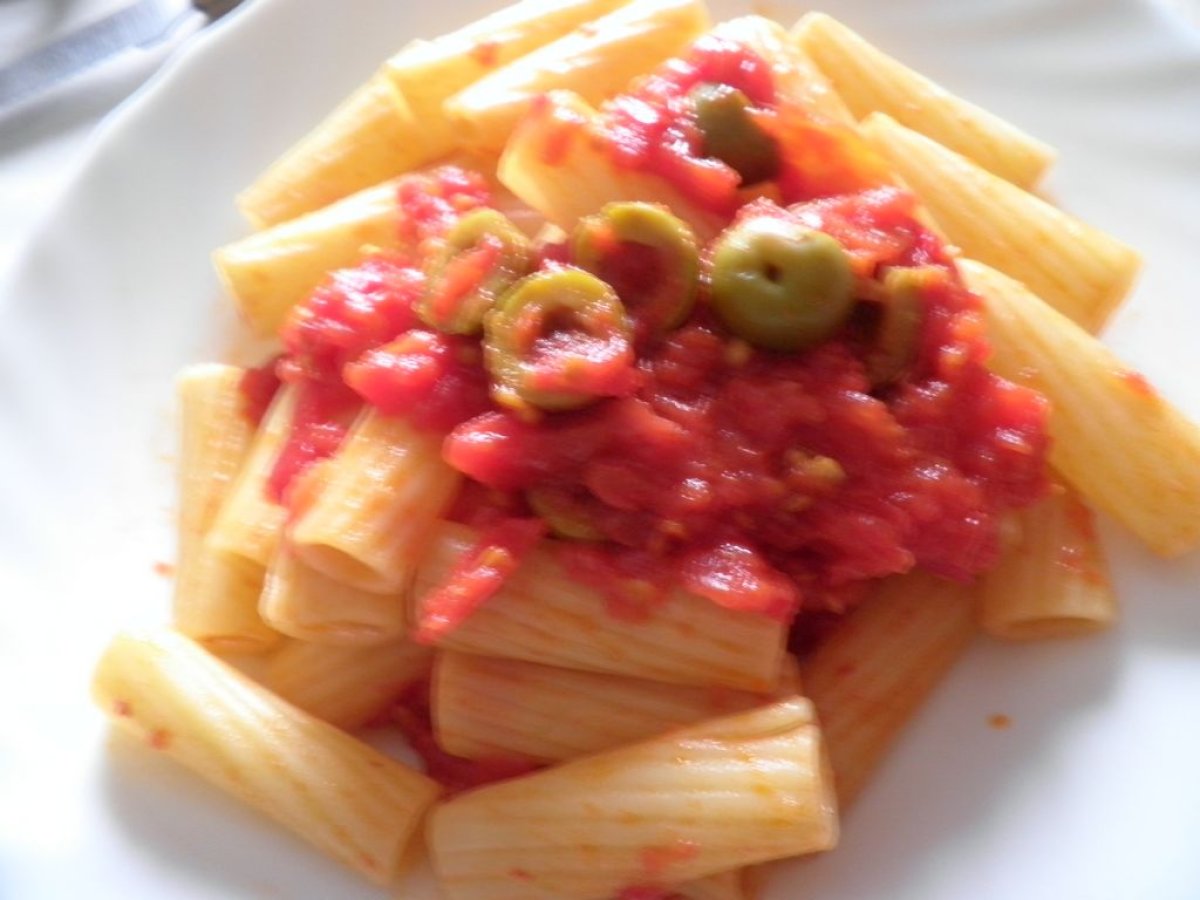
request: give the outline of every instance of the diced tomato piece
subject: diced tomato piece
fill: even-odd
[[[420,602],[421,615],[413,638],[419,643],[434,643],[459,626],[480,606],[495,594],[515,572],[523,560],[545,533],[545,524],[537,519],[509,519],[494,526],[484,533],[472,550],[463,556],[444,584]]]

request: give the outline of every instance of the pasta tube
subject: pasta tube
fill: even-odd
[[[1140,256],[1128,246],[979,167],[972,162],[877,112],[864,119],[861,129],[876,150],[888,159],[899,176],[921,199],[941,232],[968,257],[975,258],[1022,282],[1058,311],[1093,333],[1100,330],[1128,292],[1140,266]]]
[[[576,92],[592,105],[620,91],[632,79],[678,53],[709,26],[707,12],[701,0],[637,0],[595,21],[588,29],[578,29],[489,74],[446,101],[443,108],[448,121],[463,145],[500,152],[513,128],[539,96],[554,88]]]
[[[801,665],[801,679],[818,712],[831,763],[839,805],[844,811],[855,801],[900,732],[940,680],[966,649],[975,633],[975,603],[971,588],[920,573],[885,579],[868,599],[846,616]]]
[[[408,841],[440,790],[433,781],[327,724],[287,704],[177,633],[167,631],[149,636],[120,635],[112,641],[98,664],[93,681],[93,697],[114,723],[265,814],[335,858],[381,885],[393,879]]]
[[[642,743],[614,750],[464,794],[439,807],[430,818],[427,837],[434,866],[449,900],[533,900],[537,898],[601,898],[632,886],[683,881],[763,861],[827,850],[837,842],[837,816],[819,733],[809,701],[793,698],[751,711],[709,721]]]
[[[856,117],[863,118],[874,112],[883,112],[907,128],[917,131],[1019,187],[1029,188],[1036,184],[1055,157],[1054,150],[996,115],[957,96],[885,54],[842,23],[822,12],[805,14],[792,31],[796,41],[804,49]]]
[[[177,383],[182,425],[179,464],[180,492],[178,554],[173,602],[174,627],[216,652],[257,653],[269,649],[280,637],[258,615],[257,606],[263,578],[262,568],[238,556],[214,552],[203,541],[247,456],[256,429],[243,412],[241,382],[246,370],[237,367],[211,364],[188,367],[181,375]]]
[[[603,136],[595,132],[595,111],[575,93],[554,90],[535,106],[511,135],[499,162],[498,178],[509,190],[553,224],[569,232],[578,220],[600,210],[607,202],[637,200],[662,204],[688,223],[701,241],[711,240],[722,230],[720,218],[692,202],[660,177],[619,167],[612,159]]]
[[[423,139],[426,145],[443,154],[450,152],[460,139],[456,124],[443,114],[443,103],[480,79],[501,71],[522,57],[625,4],[629,0],[523,0],[431,41],[414,41],[386,62],[382,71],[403,96],[424,130]]]
[[[433,720],[439,745],[452,754],[468,758],[517,756],[545,763],[559,762],[653,736],[673,727],[752,708],[765,702],[764,694],[718,688],[685,686],[547,666],[522,661],[443,651],[435,664],[433,684]],[[788,696],[796,692],[795,673],[785,669]]]
[[[313,716],[345,730],[352,730],[367,724],[383,714],[404,688],[427,675],[433,658],[433,650],[402,640],[368,647],[347,647],[301,641],[289,641],[269,657],[261,682],[277,696]]]
[[[451,501],[462,477],[441,459],[441,436],[416,429],[402,419],[385,416],[372,408],[365,408],[338,450],[313,477],[313,500],[291,525],[291,545],[301,561],[329,577],[365,591],[391,594],[406,588],[429,536],[429,529]]]
[[[1134,532],[1155,552],[1169,556],[1187,552],[1200,540],[1200,428],[1159,395],[1143,378],[1120,361],[1106,346],[1042,302],[1021,284],[977,262],[964,259],[959,265],[969,287],[986,300],[990,338],[995,348],[993,368],[1017,383],[1026,383],[1045,394],[1052,401],[1050,462],[1090,505],[1105,511]]]
[[[247,219],[259,229],[284,222],[432,160],[443,154],[426,142],[424,125],[412,112],[407,103],[382,70],[338,106],[321,124],[287,151],[237,197],[237,205]]]
[[[309,295],[332,270],[356,264],[372,249],[395,249],[399,243],[396,187],[392,181],[346,197],[331,205],[271,227],[224,246],[213,252],[213,263],[246,324],[258,335],[276,334],[290,309]]]
[[[852,125],[854,119],[844,102],[806,53],[779,24],[762,16],[745,16],[718,24],[712,35],[743,45],[756,53],[770,64],[779,106],[798,107],[815,120]]]
[[[399,178],[362,190],[325,207],[222,246],[213,253],[213,260],[220,277],[247,325],[257,334],[274,335],[292,307],[306,299],[331,271],[357,264],[369,254],[401,248],[398,192]],[[480,173],[490,182],[492,206],[510,218],[520,229],[533,236],[543,224],[543,219],[494,181],[495,158],[459,154],[445,159],[440,165],[452,165]]]
[[[284,385],[280,388],[260,424],[246,459],[205,539],[206,547],[213,552],[246,560],[260,572],[266,568],[278,545],[286,514],[284,508],[267,498],[266,484],[280,450],[290,432],[296,398],[296,388]]]
[[[279,632],[301,640],[344,645],[368,645],[388,642],[399,638],[406,632],[405,605],[402,593],[380,593],[367,591],[333,579],[300,561],[291,547],[286,544],[278,549],[266,574],[266,579],[259,602],[259,610],[263,619]]]
[[[607,609],[604,594],[574,578],[562,559],[561,548],[547,546],[533,551],[505,586],[441,641],[442,648],[681,684],[718,685],[752,691],[769,691],[780,677],[787,625],[767,616],[731,611],[698,596],[676,591],[640,616]],[[473,547],[476,536],[464,526],[442,523],[417,574],[414,596],[419,620],[423,594],[443,583],[456,561]]]
[[[1093,514],[1071,490],[1059,486],[1048,498],[1018,514],[1021,527],[1020,542],[1009,550],[995,569],[984,574],[978,583],[981,602],[980,619],[982,630],[995,637],[1016,640],[1075,636],[1110,627],[1117,615],[1116,598],[1109,579],[1107,560],[1095,529]]]

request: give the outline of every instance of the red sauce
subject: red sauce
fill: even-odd
[[[770,65],[757,54],[734,41],[709,35],[696,42],[687,56],[666,63],[629,92],[610,101],[603,110],[601,127],[616,165],[659,175],[699,205],[718,213],[732,215],[738,205],[739,174],[725,162],[702,154],[702,138],[688,94],[700,83],[723,84],[741,91],[751,102],[755,122],[776,140],[784,164],[777,181],[785,203],[862,189],[887,182],[886,167],[861,139],[842,125],[818,120],[803,109],[780,105]]]
[[[679,863],[694,859],[699,853],[699,848],[694,842],[686,840],[678,840],[672,844],[645,848],[641,855],[642,868],[649,877],[657,878],[669,872],[671,868]]]
[[[401,180],[397,188],[397,200],[400,213],[398,229],[402,242],[420,253],[424,242],[437,239],[465,212],[487,205],[490,199],[490,192],[484,178],[477,173],[455,166],[444,166],[430,173],[416,173]]]
[[[403,180],[399,188],[404,232],[417,250],[411,259],[377,258],[352,273],[340,273],[295,313],[286,330],[290,354],[280,373],[303,386],[297,421],[271,484],[280,497],[297,472],[336,449],[345,428],[344,412],[360,397],[388,414],[405,415],[420,426],[449,432],[443,455],[475,485],[469,515],[492,524],[528,515],[523,492],[534,487],[567,498],[604,540],[578,548],[568,561],[578,577],[600,587],[613,614],[643,619],[675,584],[729,607],[788,619],[801,610],[809,621],[850,608],[868,580],[920,567],[962,581],[996,563],[1002,514],[1044,493],[1047,404],[1038,394],[993,375],[984,367],[989,352],[978,300],[963,287],[941,242],[915,220],[913,198],[890,186],[821,199],[784,209],[761,199],[738,215],[791,217],[833,235],[846,249],[858,276],[876,279],[887,266],[939,266],[948,275],[924,293],[922,333],[909,372],[893,386],[873,389],[864,366],[864,336],[853,321],[831,340],[807,352],[784,355],[755,350],[727,333],[707,312],[703,294],[688,322],[657,341],[642,341],[634,368],[624,365],[618,395],[580,411],[549,413],[500,409],[490,397],[478,341],[415,328],[412,306],[423,281],[414,266],[462,213],[488,201],[478,177],[445,169]],[[644,88],[667,104],[700,79],[727,80],[761,103],[773,98],[769,71],[760,60],[729,44],[703,44],[690,59],[669,65]],[[427,639],[454,627],[505,580],[522,553],[506,540],[494,539],[505,565],[474,553],[436,598],[441,619]],[[631,257],[628,272],[616,267],[612,279],[625,288],[654,267]],[[539,347],[552,359],[573,336],[550,330]],[[480,513],[491,503],[504,514]],[[681,151],[682,166],[697,161]]]
[[[473,46],[471,53],[472,58],[480,65],[486,68],[492,68],[497,64],[499,53],[499,46],[496,40],[482,40]]]
[[[1158,395],[1155,389],[1141,373],[1133,370],[1127,370],[1122,373],[1122,379],[1129,388],[1136,394],[1147,399],[1156,399]]]
[[[267,497],[274,503],[285,504],[289,503],[289,491],[297,478],[316,462],[333,455],[341,444],[360,405],[356,396],[342,383],[300,378],[296,381],[297,395],[290,430],[280,450],[267,481],[266,489]]]
[[[239,388],[241,394],[243,415],[255,428],[259,426],[279,387],[280,381],[276,370],[277,356],[260,366],[246,369],[240,381]]]
[[[165,578],[169,578],[174,574],[175,568],[172,564],[162,561],[158,561],[153,564],[153,570],[156,575]]]
[[[476,341],[415,328],[383,346],[370,350],[344,370],[345,380],[362,398],[389,415],[404,415],[417,426],[447,432],[457,424],[490,408],[488,376],[483,367],[480,349]]]
[[[545,532],[545,524],[536,518],[500,520],[483,534],[474,548],[463,556],[442,586],[422,600],[420,616],[413,638],[417,643],[433,643],[462,624],[472,612],[494,595],[512,575]]]
[[[592,523],[609,541],[590,549],[579,573],[589,579],[606,568],[654,585],[667,578],[728,606],[787,617],[796,609],[841,611],[853,602],[863,581],[919,566],[961,580],[994,565],[999,551],[999,523],[1002,510],[1027,503],[1043,493],[1046,405],[1039,395],[990,374],[984,366],[988,351],[975,298],[954,277],[929,296],[915,368],[898,387],[873,393],[851,333],[803,354],[731,353],[729,336],[702,311],[638,361],[643,382],[632,396],[531,423],[495,410],[458,425],[444,446],[447,460],[472,478],[503,492],[553,484],[591,497]],[[817,202],[791,213],[760,204],[746,214],[796,215],[842,240],[864,274],[886,265],[950,265],[938,241],[912,218],[908,195],[893,189]]]
[[[274,366],[279,379],[296,387],[297,399],[290,430],[267,482],[267,494],[274,502],[283,503],[294,480],[315,462],[336,452],[361,404],[358,395],[343,381],[343,368],[365,353],[414,327],[418,321],[412,308],[424,286],[423,272],[397,256],[380,254],[355,267],[337,270],[304,301],[292,309],[280,333],[287,353]]]

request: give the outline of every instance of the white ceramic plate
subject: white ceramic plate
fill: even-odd
[[[205,37],[110,122],[68,192],[0,294],[0,691],[0,897],[366,897],[377,895],[341,870],[143,750],[110,740],[87,695],[89,670],[108,635],[124,625],[163,622],[170,588],[153,566],[172,557],[172,375],[181,365],[217,354],[228,322],[208,261],[209,250],[242,231],[229,198],[408,37],[433,35],[484,12],[488,1],[414,4],[385,0],[259,0]],[[1050,646],[979,646],[924,712],[846,823],[842,848],[818,862],[779,869],[769,898],[973,900],[1195,900],[1200,885],[1200,557],[1164,564],[1106,528],[1125,610],[1122,626],[1104,637]],[[1200,418],[1200,310],[1195,290],[1200,212],[1200,44],[1185,26],[1134,0],[993,0],[989,2],[830,0],[826,7],[898,55],[1050,141],[1062,151],[1050,190],[1065,206],[1145,250],[1147,266],[1138,291],[1112,330],[1112,342],[1193,417]],[[798,4],[768,1],[758,6],[788,22],[802,11]],[[995,712],[1013,717],[1007,731],[987,726]],[[720,13],[745,12],[750,3],[714,3]]]

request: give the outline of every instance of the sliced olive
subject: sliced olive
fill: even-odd
[[[852,310],[854,279],[849,259],[837,241],[830,236],[786,219],[763,216],[752,218],[726,229],[718,238],[712,252],[711,303],[718,316],[731,331],[755,345],[772,350],[793,351],[811,347],[829,338],[841,325]]]
[[[558,537],[573,540],[600,541],[605,537],[592,522],[588,512],[588,502],[569,489],[550,486],[539,486],[528,489],[524,495],[532,510],[545,522],[551,533]]]
[[[631,327],[623,306],[611,287],[593,275],[573,267],[558,267],[534,273],[517,282],[484,318],[485,363],[491,375],[493,397],[500,404],[519,409],[530,405],[544,410],[562,410],[582,407],[601,397],[625,394],[632,384],[634,355],[631,345]]]
[[[913,365],[921,339],[921,325],[925,317],[924,292],[947,277],[946,270],[935,266],[919,266],[912,268],[890,268],[883,277],[883,295],[879,321],[866,356],[867,376],[876,388],[897,381]]]
[[[696,121],[701,137],[701,153],[721,160],[739,173],[743,187],[773,178],[778,174],[780,163],[779,150],[773,138],[754,120],[749,99],[739,90],[724,84],[702,83],[693,89],[690,95],[695,111]]]
[[[572,241],[572,258],[577,265],[601,278],[614,287],[634,320],[639,337],[654,338],[677,327],[689,316],[695,301],[699,275],[699,252],[696,238],[690,227],[661,205],[642,202],[608,203],[598,214],[584,218],[577,226]]]
[[[426,290],[417,305],[417,313],[426,324],[443,332],[455,334],[475,334],[481,329],[484,315],[515,281],[530,271],[534,257],[529,239],[499,211],[486,208],[469,212],[450,228],[442,245],[430,262]]]

